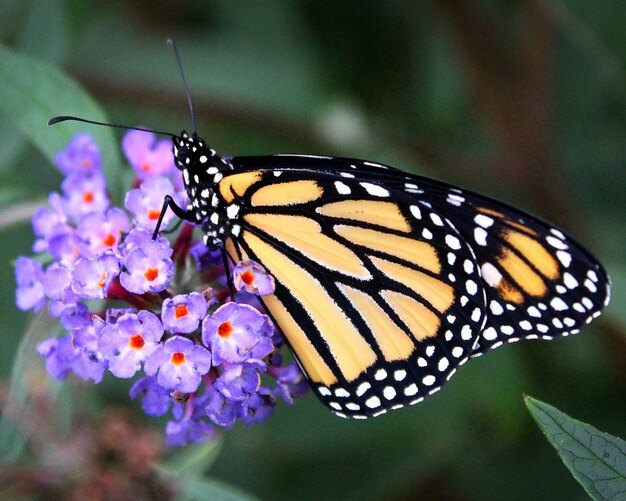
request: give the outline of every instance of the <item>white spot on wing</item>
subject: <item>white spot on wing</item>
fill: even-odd
[[[389,191],[381,186],[375,184],[364,182],[360,182],[361,186],[371,195],[379,197],[389,197]]]
[[[334,185],[338,193],[343,195],[347,195],[351,193],[351,190],[349,186],[344,183],[340,181],[335,181]]]

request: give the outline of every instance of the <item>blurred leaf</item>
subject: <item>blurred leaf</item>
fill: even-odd
[[[0,4],[0,32],[5,36],[13,34],[17,30],[18,26],[16,25],[15,21],[24,9],[26,3],[22,0],[3,0]]]
[[[553,407],[530,397],[525,397],[525,402],[531,414],[547,438],[557,451],[562,460],[576,479],[593,499],[600,500],[612,500],[623,499],[626,492],[626,441],[602,432],[591,426],[571,418]]]
[[[213,478],[181,477],[168,472],[164,469],[159,467],[158,469],[166,478],[169,477],[176,485],[178,491],[175,498],[180,501],[203,501],[209,499],[213,501],[252,501],[257,499],[239,488]]]
[[[43,312],[35,317],[28,327],[22,339],[15,358],[9,382],[9,392],[0,423],[0,460],[7,465],[15,462],[22,451],[27,439],[16,424],[21,418],[23,409],[32,404],[31,400],[33,388],[28,385],[41,378],[35,377],[36,372],[41,370],[42,362],[36,351],[36,346],[45,339],[54,335],[54,330],[60,330],[61,326]],[[49,401],[55,401],[63,384],[50,377],[42,381]]]
[[[43,205],[39,202],[28,201],[18,204],[13,204],[5,209],[0,210],[0,232],[13,226],[25,223],[29,221],[37,209]],[[0,189],[0,207],[8,204],[7,202],[15,199],[20,196],[23,196],[23,190],[17,189]]]
[[[169,460],[159,466],[160,470],[178,477],[201,477],[210,467],[217,458],[221,450],[223,442],[220,438],[217,440],[205,443],[189,445],[176,451]]]
[[[52,162],[56,153],[63,149],[77,132],[84,130],[85,126],[74,123],[64,123],[49,127],[46,122],[55,115],[74,115],[100,121],[107,121],[107,117],[95,101],[75,82],[47,62],[0,48],[0,108],[43,153]],[[112,131],[104,127],[89,130],[99,145],[102,153],[103,165],[113,192],[118,193],[119,149]]]
[[[606,313],[608,317],[622,326],[623,333],[626,337],[626,308],[624,307],[623,300],[620,303],[620,298],[626,298],[626,266],[621,262],[614,261],[607,263],[607,270],[608,268],[612,280],[611,291],[612,300],[607,307]]]
[[[178,499],[188,501],[204,501],[208,499],[215,501],[251,501],[256,500],[256,498],[240,489],[234,486],[227,484],[216,479],[211,478],[202,480],[196,479],[185,479],[181,484],[183,490]]]
[[[0,137],[3,139],[0,142],[0,172],[9,170],[24,148],[26,143],[23,136],[15,127],[14,123],[6,119],[5,114],[0,112]]]
[[[217,458],[221,450],[223,441],[219,439],[212,442],[190,445],[177,451],[168,461],[157,465],[157,470],[164,476],[173,480],[181,490],[177,498],[183,500],[250,500],[255,499],[238,488],[215,479],[203,478],[202,476],[210,467]]]
[[[52,61],[61,61],[66,52],[68,33],[64,6],[60,0],[48,0],[44,2],[34,0],[27,3],[28,12],[21,31],[14,45],[23,52]]]

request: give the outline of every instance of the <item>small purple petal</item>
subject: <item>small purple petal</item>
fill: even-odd
[[[211,267],[222,264],[222,252],[219,248],[213,251],[209,250],[202,240],[200,240],[190,248],[189,253],[194,259],[197,267],[199,271],[203,271]]]
[[[255,368],[247,365],[235,364],[225,368],[220,376],[213,383],[214,388],[220,391],[220,393],[231,400],[241,401],[253,394],[259,389],[261,381],[259,371]]]
[[[244,401],[244,412],[242,418],[246,426],[259,423],[265,420],[272,412],[276,404],[275,398],[270,389],[266,388],[260,388],[259,390]]]
[[[164,415],[169,409],[172,403],[170,393],[157,383],[156,379],[151,377],[143,377],[136,382],[132,387],[129,393],[131,399],[142,398],[142,407],[149,416],[155,417]]]
[[[60,170],[67,175],[77,173],[87,174],[99,171],[101,167],[100,154],[99,148],[89,133],[77,133],[70,142],[67,147],[56,155],[55,161]]]
[[[141,184],[139,188],[129,191],[126,195],[125,202],[125,206],[133,215],[134,223],[138,226],[153,231],[161,213],[165,196],[170,195],[178,206],[182,202],[172,184],[167,178],[161,177],[152,177],[147,179]],[[176,216],[171,210],[166,212],[161,223],[161,230],[166,228],[171,220]]]
[[[145,361],[144,370],[148,376],[153,376],[158,373],[157,379],[160,385],[169,390],[175,390],[185,393],[191,393],[197,390],[201,381],[201,376],[207,373],[211,366],[211,356],[209,351],[202,347],[194,344],[191,340],[181,336],[174,336],[158,346],[151,356]]]
[[[261,296],[272,294],[275,289],[275,282],[273,277],[267,273],[261,265],[251,260],[242,261],[236,265],[233,271],[233,284],[237,290],[244,290],[250,293]]]
[[[55,300],[59,300],[63,298],[72,281],[72,272],[66,265],[54,262],[48,267],[41,281],[44,287],[44,292],[49,299]]]
[[[133,293],[142,294],[146,292],[158,292],[165,289],[174,273],[174,265],[170,257],[173,251],[166,242],[149,240],[136,247],[132,247],[125,255],[122,261],[125,270],[120,276],[120,281],[123,287]]]
[[[275,393],[281,396],[286,403],[292,405],[295,397],[301,397],[308,393],[310,388],[302,372],[295,362],[293,362],[284,367],[270,367],[267,372],[276,379],[276,388]]]
[[[270,338],[273,331],[273,327],[268,317],[249,305],[241,305],[234,303],[227,303],[216,310],[214,314],[203,321],[202,332],[202,340],[205,345],[211,348],[213,355],[213,364],[218,365],[224,362],[229,363],[240,363],[252,359],[262,359],[274,350]]]
[[[64,379],[72,372],[76,373],[84,382],[91,379],[96,383],[101,382],[104,372],[104,366],[81,349],[74,346],[71,334],[60,338],[55,338],[49,339],[41,343],[37,347],[37,351],[46,358],[46,369],[52,376],[60,380]]]
[[[65,179],[62,185],[62,190],[66,197],[65,206],[66,213],[71,217],[76,218],[94,212],[102,213],[108,209],[110,202],[106,190],[106,182],[104,177],[101,173],[96,173],[90,176],[85,176],[83,173],[71,175]]]
[[[82,218],[78,226],[77,231],[78,235],[84,243],[82,251],[85,255],[95,256],[109,250],[116,252],[121,240],[122,234],[129,230],[130,223],[127,215],[120,208],[113,208],[108,210],[105,214],[97,213],[91,213]]]
[[[242,402],[231,400],[215,389],[209,391],[207,404],[205,408],[206,415],[216,424],[223,427],[229,427],[233,425],[236,420],[242,413]]]
[[[215,427],[205,419],[206,415],[205,410],[207,399],[206,395],[199,397],[195,395],[189,398],[185,403],[180,403],[175,405],[173,414],[176,419],[168,422],[166,426],[166,438],[168,446],[180,446],[191,443],[204,442],[215,438],[216,434]]]
[[[158,318],[154,314],[142,309],[137,315],[133,314],[125,315],[117,319],[116,323],[106,325],[102,330],[98,346],[100,352],[109,365],[109,370],[118,378],[130,378],[141,368],[141,364],[155,351],[164,332],[163,326]]]
[[[162,317],[165,327],[173,333],[190,333],[197,329],[201,321],[205,316],[207,312],[207,301],[201,293],[197,292],[193,292],[186,295],[180,295],[165,300],[162,307]]]
[[[120,273],[119,259],[111,252],[107,252],[95,258],[80,258],[76,263],[74,267],[74,274],[72,284],[72,290],[80,297],[87,299],[101,299],[105,298],[109,287],[114,278]]]
[[[172,174],[178,170],[175,168],[172,150],[171,141],[167,140],[162,140],[156,141],[156,135],[152,133],[132,130],[124,135],[122,142],[122,148],[126,157],[136,173],[139,179],[145,179],[152,176],[159,176]]]
[[[15,276],[17,285],[16,294],[16,305],[22,310],[34,309],[34,311],[39,311],[45,304],[45,288],[42,282],[44,275],[41,263],[31,258],[20,256],[16,259],[15,272]]]

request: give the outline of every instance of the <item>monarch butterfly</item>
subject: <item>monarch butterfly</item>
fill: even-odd
[[[263,265],[276,281],[275,293],[260,299],[282,333],[319,399],[339,416],[363,419],[418,402],[439,390],[465,361],[508,343],[524,339],[551,339],[576,333],[599,314],[609,300],[610,280],[597,258],[561,230],[532,215],[470,191],[373,162],[341,158],[293,154],[222,158],[196,132],[172,135],[175,164],[182,173],[190,203],[185,210],[166,197],[161,215],[170,207],[179,218],[201,226],[207,246],[221,249],[234,263],[249,258]],[[76,117],[56,117],[50,124]]]

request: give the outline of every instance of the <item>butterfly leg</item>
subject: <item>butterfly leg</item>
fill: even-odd
[[[235,297],[235,293],[233,281],[228,260],[228,256],[226,250],[222,247],[221,251],[223,262],[226,277],[229,290],[230,298],[234,301]]]
[[[189,212],[184,210],[175,203],[173,199],[170,195],[166,195],[163,202],[162,209],[159,216],[152,238],[154,240],[156,240],[165,214],[169,207],[179,219],[184,220],[190,222],[195,222],[195,220]]]

